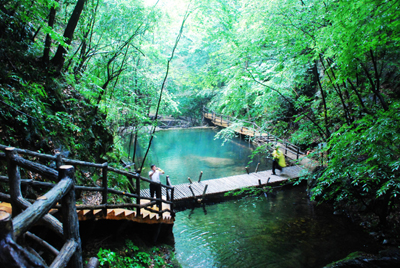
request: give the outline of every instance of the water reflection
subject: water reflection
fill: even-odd
[[[303,188],[300,187],[277,192],[275,197],[246,198],[188,210],[177,213],[174,229],[176,255],[183,267],[310,267],[321,267],[326,264],[344,257],[350,253],[359,250],[368,251],[369,238],[346,219],[325,211],[309,202]]]

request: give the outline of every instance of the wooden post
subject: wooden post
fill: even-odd
[[[62,267],[66,267],[68,263],[74,255],[78,246],[78,245],[75,241],[71,239],[66,242],[60,251],[59,255],[57,255],[57,256],[49,268],[55,268]]]
[[[188,179],[191,185],[193,183],[190,177],[188,177]]]
[[[297,149],[296,156],[297,154],[296,159],[297,161],[299,158],[299,147],[297,147]]]
[[[199,177],[198,182],[200,182],[203,174],[203,171],[201,171]]]
[[[169,193],[170,189],[166,188],[166,197],[168,201],[170,201],[170,197]],[[171,186],[170,184],[169,175],[166,175],[166,185]]]
[[[108,168],[108,164],[107,162],[103,164],[102,171],[102,184],[103,188],[102,197],[102,203],[100,204],[107,204],[108,194],[108,178],[107,174]],[[102,211],[105,217],[107,214],[107,208],[104,208]]]
[[[288,143],[286,141],[285,143],[285,155],[287,155],[287,147]]]
[[[13,223],[10,214],[4,211],[0,211],[0,267],[34,267],[41,268],[47,267],[43,262],[30,252],[18,245],[13,239]]]
[[[17,154],[14,147],[7,147],[6,150],[7,164],[8,166],[7,171],[10,182],[9,184],[10,188],[10,193],[12,209],[12,216],[13,218],[19,214],[20,214],[22,210],[21,209],[18,205],[17,198],[18,200],[21,196],[22,198],[21,190],[21,186],[20,182],[21,178],[19,168],[15,163],[13,160],[14,158]]]
[[[77,243],[76,247],[75,252],[72,256],[69,263],[71,267],[83,268],[81,238],[80,240],[79,225],[78,216],[76,210],[76,201],[74,185],[73,185],[72,189],[62,198],[61,202],[62,208],[61,206],[63,221],[64,236],[66,241],[72,240]],[[74,167],[70,165],[65,165],[60,167],[59,172],[59,181],[67,177],[72,179],[75,183]]]
[[[249,171],[247,166],[246,165],[245,169],[247,173],[248,175],[249,173]]]
[[[259,168],[260,163],[258,163],[255,170],[255,173],[257,173]]]
[[[193,198],[196,198],[195,194],[191,186],[190,185],[188,186],[193,196]]]
[[[52,189],[42,196],[38,198],[34,203],[30,205],[26,205],[28,208],[15,217],[13,218],[14,232],[14,236],[18,237],[27,231],[33,225],[45,216],[52,207],[64,196],[73,189],[74,185],[73,179],[69,177],[65,177],[65,178],[59,181]],[[75,203],[74,206],[75,215],[76,214],[75,207]]]
[[[61,153],[57,153],[56,156],[56,168],[59,169],[59,167],[63,165],[62,157]]]
[[[204,200],[208,186],[208,184],[206,184],[204,189],[203,192],[202,196],[202,200]]]
[[[259,186],[262,186],[261,180],[260,179],[258,180]]]
[[[140,178],[138,175],[136,178],[136,193],[138,197],[136,199],[136,203],[138,206],[136,208],[136,217],[139,217],[140,215],[140,206],[139,208],[141,200],[140,195]]]
[[[173,203],[170,204],[170,208],[172,212],[171,215],[173,217],[175,216],[174,207],[174,188],[172,188],[171,191],[171,200],[169,200]]]

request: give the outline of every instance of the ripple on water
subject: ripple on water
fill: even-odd
[[[203,208],[178,212],[174,226],[176,256],[183,267],[277,267],[281,268],[290,267],[320,267],[332,261],[345,257],[351,252],[359,250],[366,250],[367,237],[346,219],[321,211],[308,202],[303,187],[278,192],[276,198],[246,198],[236,201],[230,201],[205,207],[206,213]]]

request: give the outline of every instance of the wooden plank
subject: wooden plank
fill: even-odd
[[[297,166],[287,167],[283,169],[282,176],[278,175],[273,175],[271,170],[257,172],[257,173],[244,174],[221,178],[209,180],[204,180],[199,183],[195,182],[192,184],[187,184],[175,185],[175,191],[182,189],[182,191],[186,196],[179,198],[177,195],[175,199],[178,201],[183,199],[192,198],[192,194],[188,188],[189,185],[191,185],[193,190],[197,196],[201,196],[204,189],[205,185],[208,185],[207,191],[205,196],[218,193],[223,193],[237,189],[259,185],[259,179],[262,184],[266,184],[270,177],[270,183],[275,182],[285,181],[289,178],[293,178],[298,177],[303,170],[302,168]]]

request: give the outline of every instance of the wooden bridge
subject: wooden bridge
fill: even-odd
[[[233,129],[237,134],[249,137],[252,141],[258,145],[269,144],[272,146],[276,146],[279,145],[283,154],[288,158],[293,160],[297,160],[300,164],[311,170],[319,165],[318,161],[308,158],[307,157],[306,153],[301,151],[299,146],[290,143],[286,140],[280,138],[268,132],[260,131],[260,127],[258,127],[255,123],[243,121],[238,120],[228,115],[218,114],[203,107],[203,118],[210,121],[214,125],[222,127],[231,127],[235,123],[242,122],[242,126],[245,123],[253,127],[240,126]]]
[[[175,185],[175,200],[176,204],[189,202],[193,200],[201,202],[205,199],[209,200],[218,199],[223,194],[227,192],[249,187],[255,187],[270,186],[286,182],[288,180],[298,178],[306,172],[306,170],[298,166],[291,166],[283,169],[283,171],[278,175],[272,175],[272,171],[270,170],[258,172],[257,169],[255,172],[227,177],[201,181],[201,176],[198,181],[191,181],[185,184]]]

